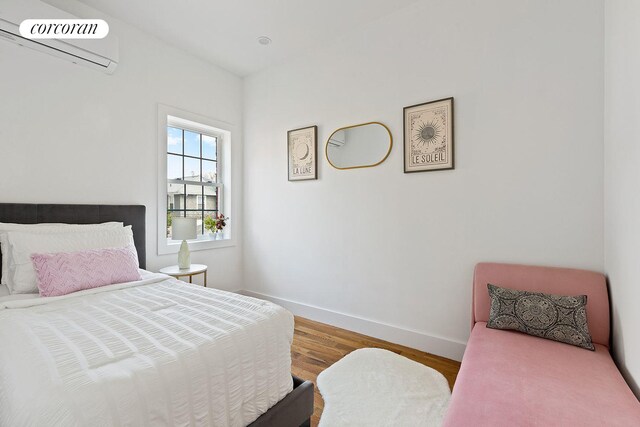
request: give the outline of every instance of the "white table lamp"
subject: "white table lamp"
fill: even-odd
[[[182,240],[182,242],[178,257],[178,265],[180,269],[186,269],[190,268],[190,252],[188,246],[187,240],[192,240],[197,238],[197,219],[193,217],[174,217],[172,220],[172,239],[177,240]]]

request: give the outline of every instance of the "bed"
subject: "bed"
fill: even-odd
[[[269,427],[308,426],[313,409],[313,384],[290,376],[290,347],[293,330],[293,318],[289,312],[272,303],[227,292],[190,285],[164,275],[143,271],[140,279],[48,298],[0,294],[0,425],[196,425]],[[116,221],[131,225],[140,268],[145,268],[145,206],[0,204],[0,222],[28,224],[45,223],[95,224]]]

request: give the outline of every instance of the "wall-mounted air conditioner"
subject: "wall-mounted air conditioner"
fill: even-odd
[[[346,135],[343,129],[333,134],[332,135],[328,141],[328,144],[334,147],[339,148],[343,147],[346,143]]]
[[[0,40],[4,40],[61,58],[65,60],[110,74],[114,72],[118,62],[118,41],[116,36],[111,33],[102,39],[30,39],[22,37],[19,30],[20,23],[26,19],[79,19],[73,15],[37,0],[1,0],[0,5]]]

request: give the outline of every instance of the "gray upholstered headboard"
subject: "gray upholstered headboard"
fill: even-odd
[[[84,205],[62,204],[28,204],[0,203],[0,222],[25,224],[46,223],[93,224],[113,221],[122,222],[126,225],[131,225],[134,237],[134,242],[138,255],[140,267],[146,268],[145,229],[145,215],[146,207],[142,205]]]

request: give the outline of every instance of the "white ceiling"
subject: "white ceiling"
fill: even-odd
[[[377,19],[416,1],[412,0],[184,0],[79,0],[85,4],[132,25],[194,55],[201,57],[238,75],[244,76],[281,62],[312,48],[336,39],[354,30],[359,26]],[[269,46],[258,45],[257,38],[264,35],[274,40]]]

